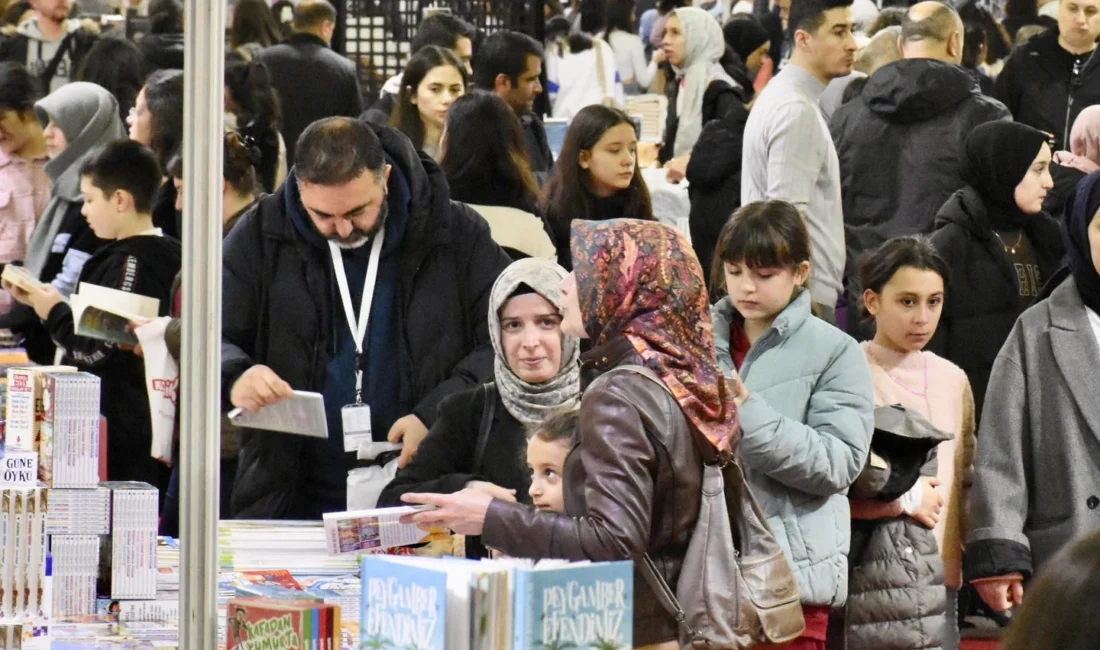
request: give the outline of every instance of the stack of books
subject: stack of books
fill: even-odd
[[[325,529],[321,522],[308,521],[246,521],[236,520],[219,522],[219,560],[221,570],[231,572],[285,570],[294,575],[337,576],[356,572],[358,568],[356,555],[331,556],[327,551]]]

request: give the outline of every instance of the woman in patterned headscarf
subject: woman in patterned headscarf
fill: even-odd
[[[581,403],[579,433],[563,469],[565,513],[543,512],[467,490],[451,496],[407,494],[405,502],[432,504],[438,508],[407,518],[422,525],[447,527],[464,534],[481,534],[485,544],[514,556],[602,561],[653,558],[668,584],[676,584],[701,505],[702,452],[732,451],[738,430],[735,404],[717,365],[708,304],[701,268],[683,234],[656,222],[620,219],[600,222],[575,221],[572,226],[572,255],[575,270],[562,285],[562,332],[592,340],[593,348],[582,356],[582,376],[586,383]],[[664,610],[641,573],[635,572],[633,643],[637,646],[675,642],[678,632],[675,620]]]

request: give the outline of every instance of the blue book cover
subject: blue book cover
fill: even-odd
[[[448,576],[446,571],[405,564],[390,558],[377,556],[364,556],[361,563],[362,591],[360,629],[360,647],[364,650],[445,650],[447,586]]]
[[[562,567],[550,569],[517,570],[515,593],[515,639],[512,650],[555,650],[578,649],[605,650],[629,650],[633,648],[633,563],[628,561]]]

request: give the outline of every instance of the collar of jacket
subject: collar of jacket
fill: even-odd
[[[974,239],[982,243],[995,257],[1002,256],[1004,252],[1002,246],[993,234],[994,226],[989,216],[989,208],[980,194],[969,185],[957,192],[949,201],[958,201],[960,212],[952,217],[946,217],[941,225],[937,216],[937,229],[948,223],[954,223],[967,230]],[[1043,211],[1025,220],[1021,228],[1027,236],[1039,259],[1041,268],[1045,274],[1052,275],[1057,268],[1050,268],[1050,264],[1057,264],[1061,257],[1062,241],[1060,228],[1057,222]],[[1006,275],[1015,277],[1015,273],[1009,265],[1004,265]]]
[[[1021,47],[1022,51],[1020,56],[1028,55],[1034,58],[1036,64],[1055,80],[1067,80],[1071,74],[1071,70],[1061,68],[1059,64],[1062,60],[1061,54],[1069,54],[1059,43],[1059,30],[1054,27],[1034,37]],[[1100,65],[1100,57],[1094,56],[1100,48],[1099,46],[1086,58],[1078,77],[1078,88],[1080,84],[1080,80],[1093,73]]]
[[[317,45],[326,48],[331,47],[320,37],[311,33],[301,32],[296,32],[284,41],[284,43],[291,46],[308,44],[313,45]]]
[[[641,364],[640,358],[630,341],[623,335],[619,335],[581,355],[581,367],[582,389],[601,375],[616,367],[632,363]]]
[[[1051,324],[1055,328],[1068,331],[1086,331],[1091,335],[1091,326],[1088,320],[1085,306],[1076,288],[1075,282],[1072,276],[1069,276],[1052,292],[1048,300]]]

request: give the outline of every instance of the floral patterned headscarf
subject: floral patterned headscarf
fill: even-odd
[[[669,389],[687,418],[719,451],[732,449],[738,430],[736,407],[717,363],[709,306],[701,267],[689,243],[679,231],[656,222],[627,219],[616,219],[599,222],[577,220],[572,223],[571,247],[580,305],[586,332],[597,346],[622,333],[641,357]]]

